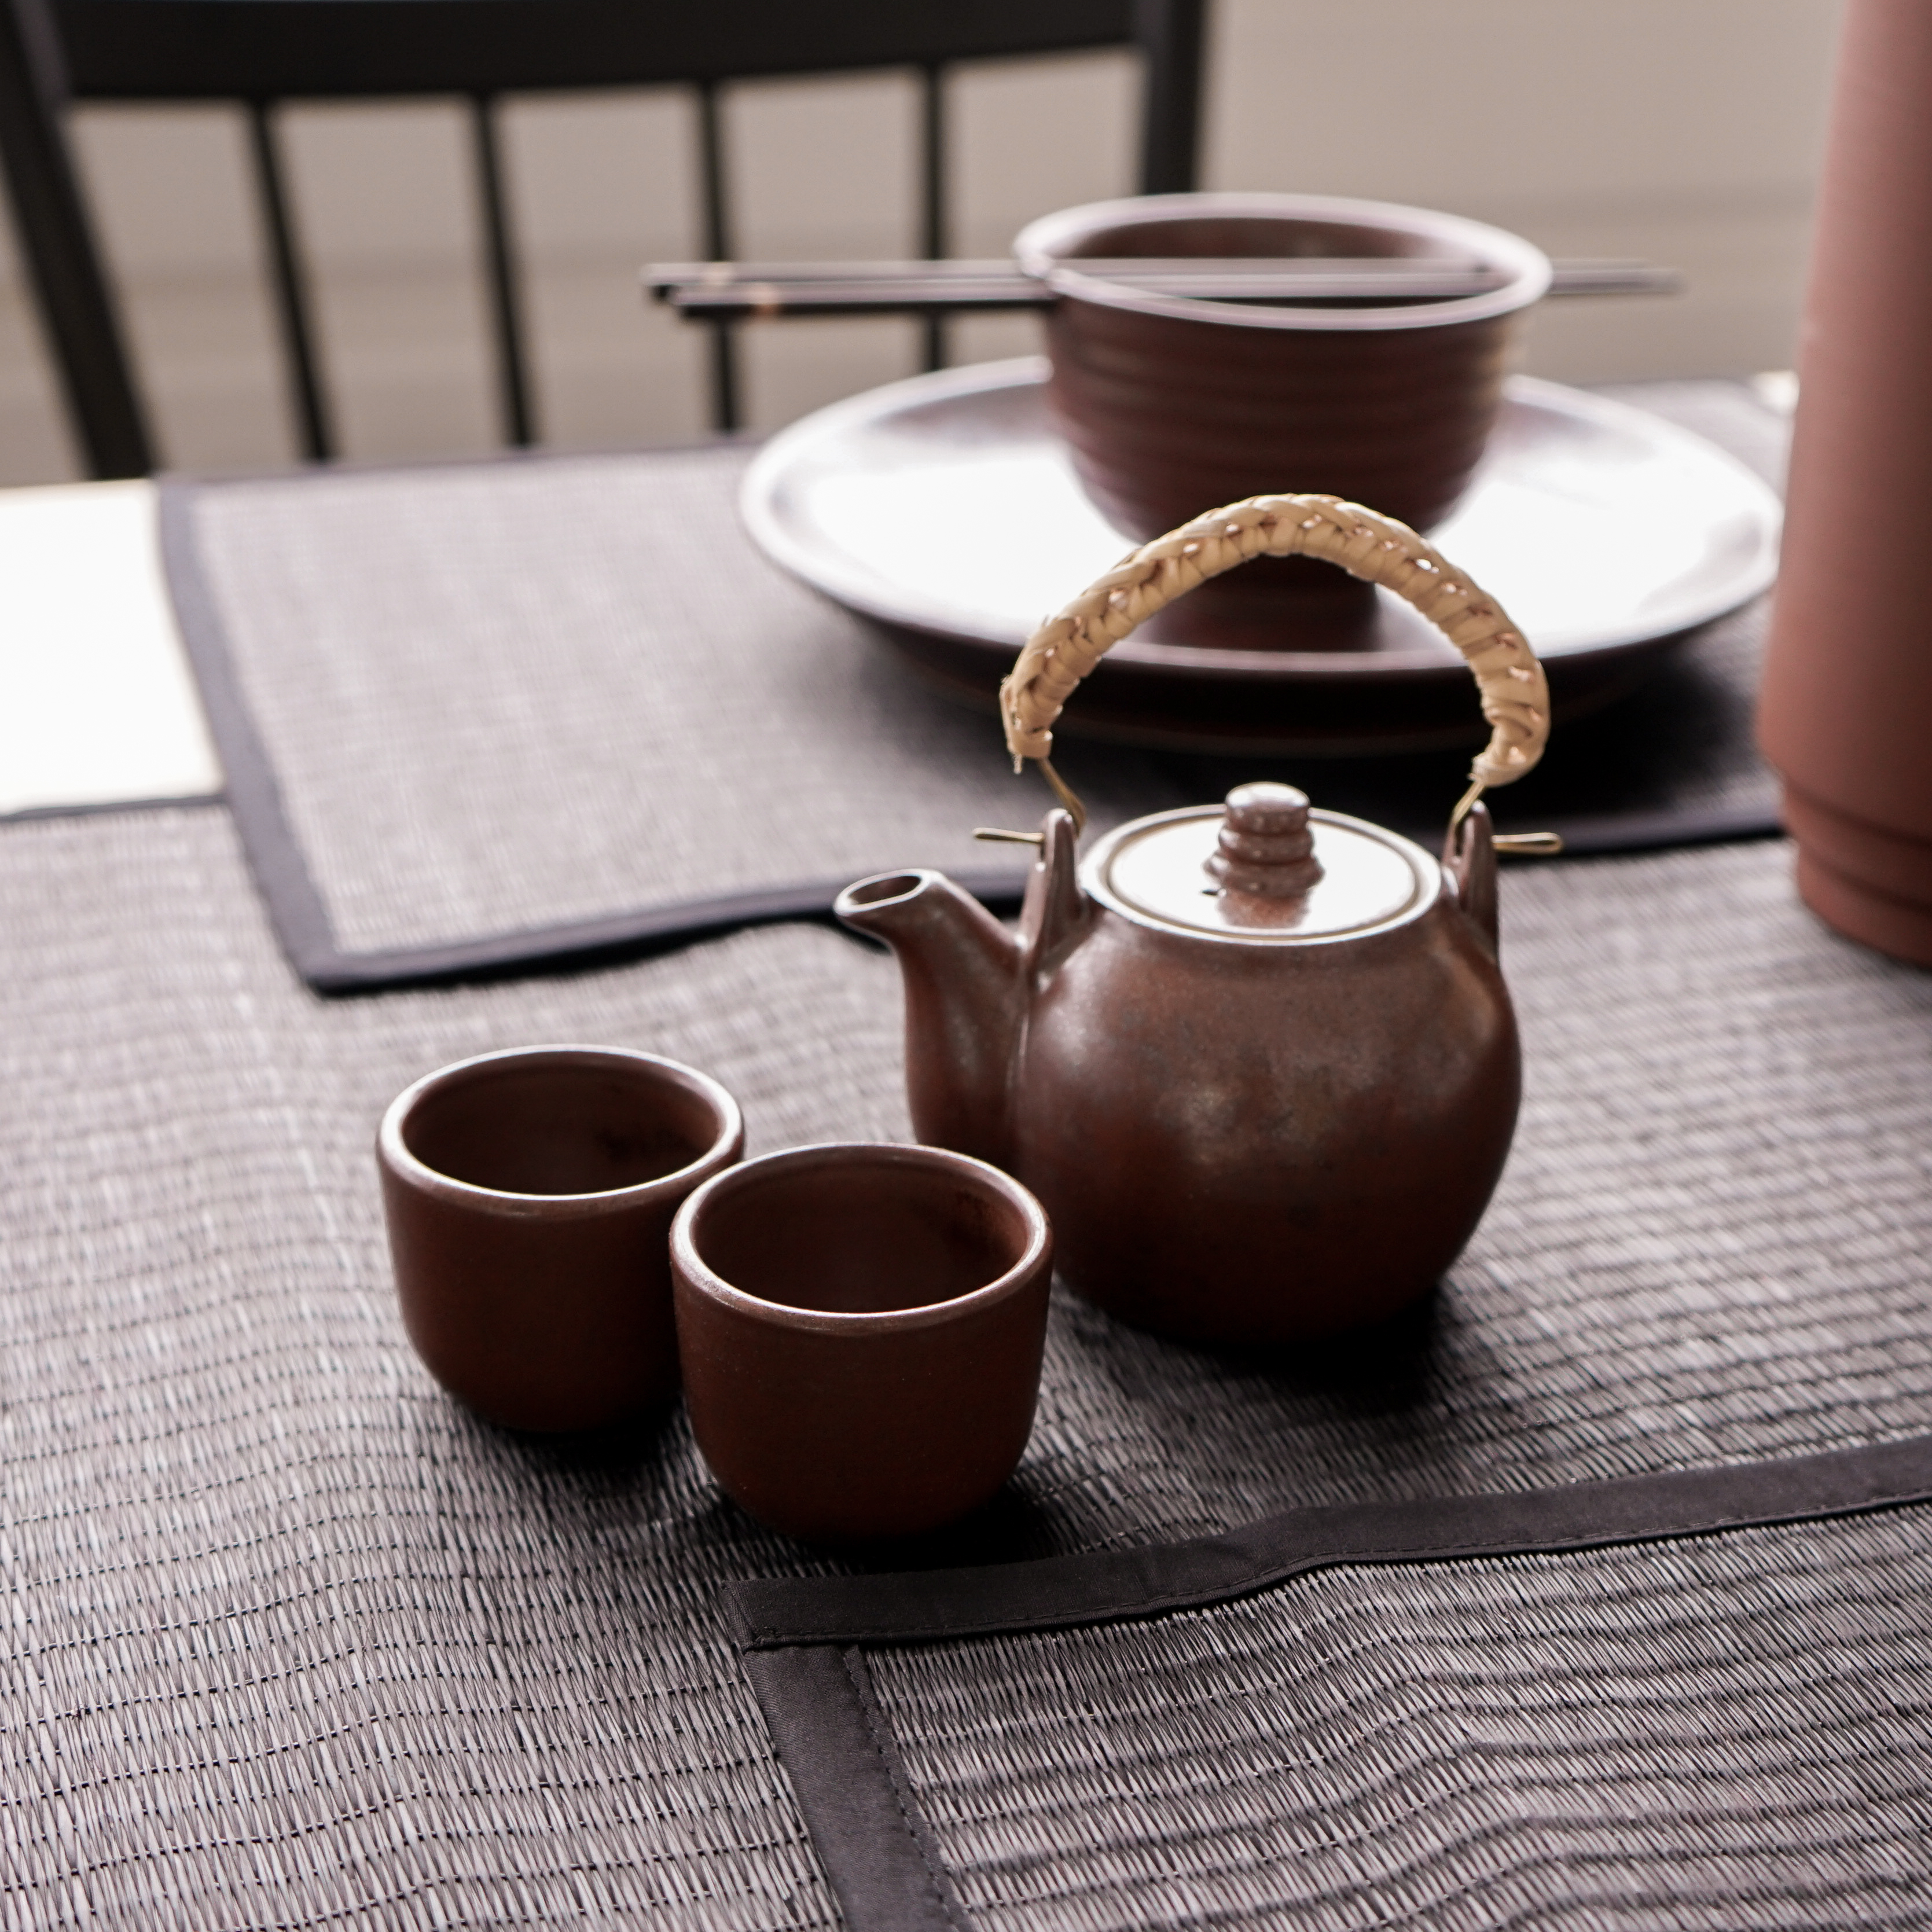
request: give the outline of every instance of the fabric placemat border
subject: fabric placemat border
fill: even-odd
[[[882,1574],[740,1580],[724,1592],[745,1669],[851,1932],[971,1932],[973,1922],[924,1816],[866,1661],[865,1650],[1091,1625],[1223,1604],[1323,1568],[1580,1551],[1707,1536],[1735,1529],[1829,1520],[1932,1502],[1932,1435],[1808,1456],[1653,1474],[1544,1490],[1301,1508],[1194,1540],[1000,1565]]]
[[[196,494],[236,480],[163,477],[157,487],[157,512],[162,562],[180,633],[226,782],[224,791],[244,854],[283,949],[302,980],[324,994],[367,992],[602,964],[760,924],[830,920],[832,902],[850,880],[811,880],[739,892],[678,899],[580,921],[506,929],[462,940],[360,952],[341,947],[283,800],[273,761],[245,699],[224,623],[195,544],[190,509]],[[1679,813],[1603,814],[1550,823],[1575,856],[1606,856],[1782,835],[1776,813],[1750,806]],[[1014,910],[1023,892],[1024,874],[1004,866],[957,872],[956,881],[998,912]],[[308,472],[260,480],[299,488]]]

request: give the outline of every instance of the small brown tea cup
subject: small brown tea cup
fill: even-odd
[[[744,1134],[738,1105],[719,1084],[694,1070],[645,1052],[563,1046],[488,1053],[444,1068],[414,1083],[389,1106],[377,1135],[379,1166],[394,1271],[405,1327],[420,1357],[442,1384],[488,1419],[514,1428],[555,1432],[593,1427],[672,1394],[679,1381],[667,1241],[673,1217],[693,1190],[740,1159]]]
[[[1040,1377],[1051,1276],[1052,1236],[1043,1210],[1028,1190],[994,1167],[962,1155],[926,1147],[856,1144],[810,1147],[766,1156],[718,1177],[694,1192],[680,1211],[670,1234],[677,1327],[688,1408],[698,1445],[726,1493],[767,1525],[806,1540],[839,1543],[916,1532],[949,1522],[990,1498],[1017,1466],[1031,1428]]]

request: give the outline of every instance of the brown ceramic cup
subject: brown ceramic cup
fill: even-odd
[[[1144,197],[1074,208],[1036,220],[1015,241],[1017,261],[1059,297],[1046,316],[1051,407],[1085,491],[1122,532],[1148,541],[1184,524],[1208,507],[1267,492],[1327,493],[1362,502],[1424,531],[1448,515],[1463,494],[1493,428],[1527,314],[1548,289],[1551,265],[1539,249],[1507,231],[1434,212],[1362,200],[1273,194],[1200,194]],[[1394,302],[1253,305],[1159,293],[1081,272],[1083,259],[1148,257],[1438,257],[1493,271],[1500,285],[1481,294]],[[1287,589],[1318,602],[1362,596],[1342,574],[1301,559],[1257,561],[1183,606],[1174,621],[1227,623],[1229,606]]]
[[[930,1529],[956,1519],[991,1498],[1016,1466],[1031,1429],[1040,1370],[1051,1276],[1052,1234],[1040,1204],[1019,1183],[980,1160],[928,1147],[858,1144],[809,1147],[765,1156],[716,1178],[690,1197],[674,1222],[670,1247],[686,1401],[698,1446],[726,1493],[766,1524],[807,1541],[844,1543]]]
[[[448,1066],[414,1083],[389,1106],[378,1132],[378,1160],[393,1262],[405,1327],[420,1357],[442,1384],[488,1420],[519,1429],[555,1432],[593,1427],[673,1394],[679,1381],[667,1243],[672,1220],[692,1191],[740,1158],[744,1134],[738,1105],[717,1082],[676,1062],[626,1049],[562,1046],[490,1053]]]

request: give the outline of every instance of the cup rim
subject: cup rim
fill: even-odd
[[[1052,1256],[1052,1230],[1042,1205],[1022,1183],[989,1162],[949,1150],[917,1144],[856,1142],[816,1143],[766,1154],[712,1176],[684,1201],[673,1223],[670,1239],[674,1280],[724,1307],[778,1327],[846,1336],[883,1336],[938,1325],[1009,1298],[1034,1280]],[[775,1168],[839,1166],[857,1159],[870,1159],[884,1166],[921,1167],[952,1173],[1001,1196],[1020,1210],[1028,1228],[1025,1248],[1018,1259],[998,1278],[962,1295],[913,1307],[870,1312],[843,1312],[803,1309],[753,1294],[719,1276],[698,1253],[692,1230],[711,1198]]]
[[[454,1061],[420,1077],[397,1096],[384,1111],[377,1136],[379,1156],[392,1173],[427,1195],[454,1204],[557,1216],[586,1216],[687,1190],[694,1180],[728,1168],[743,1143],[742,1113],[733,1095],[709,1074],[667,1057],[632,1048],[567,1043],[495,1049]],[[575,1193],[536,1193],[494,1188],[462,1180],[429,1166],[412,1152],[403,1136],[410,1113],[423,1100],[480,1067],[518,1062],[650,1070],[710,1103],[720,1124],[710,1143],[698,1156],[670,1173],[623,1187]]]
[[[1367,332],[1442,327],[1492,319],[1528,307],[1547,294],[1552,270],[1548,256],[1527,239],[1498,226],[1438,211],[1367,200],[1278,193],[1226,191],[1130,197],[1082,205],[1037,218],[1019,232],[1012,249],[1019,267],[1059,292],[1096,304],[1179,320],[1280,332]],[[1501,289],[1424,304],[1330,309],[1252,307],[1137,290],[1082,274],[1060,251],[1095,230],[1188,216],[1326,220],[1354,223],[1460,245],[1494,257],[1510,279]]]

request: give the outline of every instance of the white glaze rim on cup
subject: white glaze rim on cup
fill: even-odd
[[[454,1204],[513,1215],[520,1212],[570,1217],[592,1216],[690,1186],[692,1177],[732,1165],[744,1137],[742,1112],[733,1096],[711,1076],[667,1057],[624,1048],[566,1044],[498,1049],[451,1063],[418,1078],[389,1103],[378,1131],[380,1159],[399,1178],[424,1194]],[[674,1172],[624,1187],[577,1193],[531,1193],[492,1188],[448,1175],[419,1160],[404,1141],[404,1124],[421,1100],[479,1069],[519,1063],[646,1069],[683,1085],[712,1105],[721,1122],[720,1130],[701,1155]]]
[[[1526,238],[1487,224],[1410,206],[1348,198],[1260,192],[1227,192],[1145,196],[1088,204],[1037,218],[1017,236],[1012,249],[1019,267],[1059,292],[1103,306],[1182,320],[1250,328],[1346,332],[1426,328],[1491,319],[1529,307],[1547,293],[1552,272],[1549,257]],[[1298,220],[1367,227],[1462,247],[1494,263],[1510,279],[1499,289],[1462,297],[1384,307],[1334,308],[1245,305],[1157,292],[1080,273],[1078,256],[1063,258],[1059,251],[1098,227],[1144,226],[1149,218]]]
[[[736,1165],[710,1178],[685,1200],[673,1224],[670,1239],[674,1271],[685,1285],[734,1312],[787,1329],[852,1336],[887,1334],[940,1325],[1012,1296],[1030,1282],[1050,1246],[1052,1230],[1043,1208],[1029,1190],[1003,1170],[970,1156],[921,1144],[882,1142],[819,1143],[775,1152]],[[748,1178],[790,1165],[829,1165],[828,1155],[855,1162],[861,1156],[883,1167],[898,1166],[948,1172],[981,1183],[1021,1209],[1028,1236],[1022,1256],[1000,1276],[964,1295],[914,1307],[862,1312],[808,1310],[753,1295],[721,1276],[699,1256],[692,1232],[697,1216],[714,1193],[730,1186],[748,1184]]]

